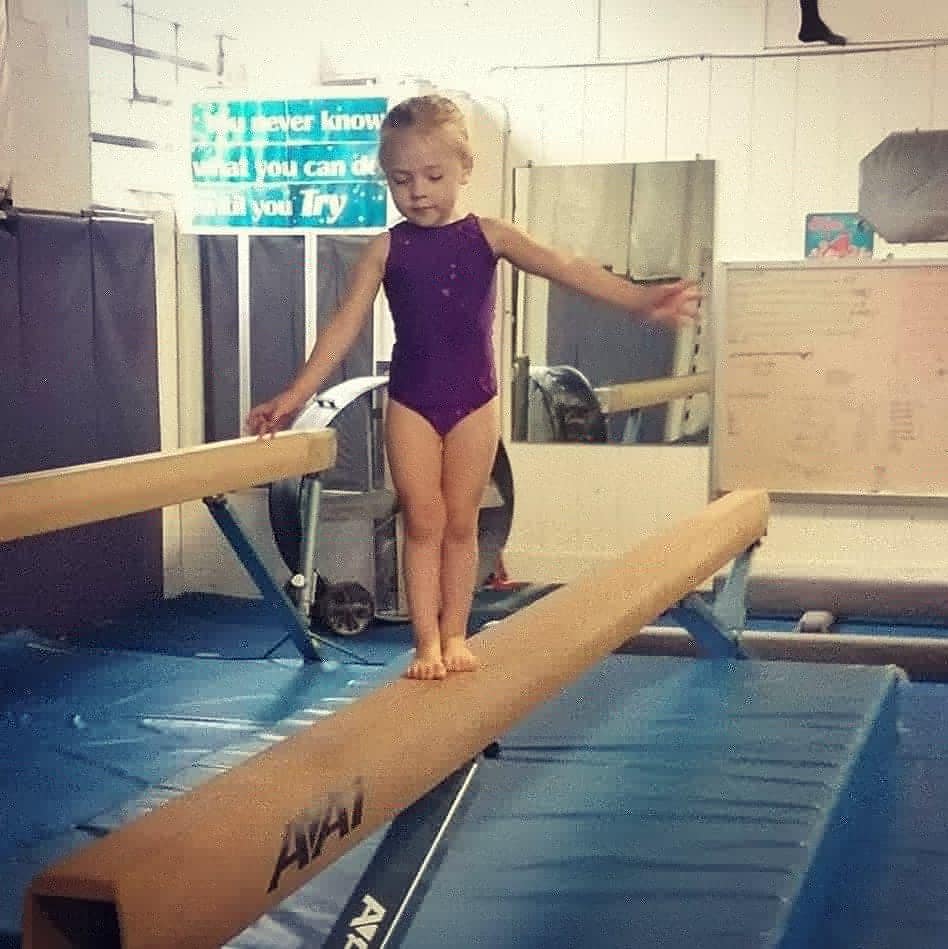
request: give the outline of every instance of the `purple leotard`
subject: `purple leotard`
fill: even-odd
[[[497,392],[492,336],[494,313],[496,258],[474,214],[440,227],[421,227],[405,220],[390,229],[390,244],[383,283],[394,321],[396,342],[393,349],[388,389],[392,398],[425,417],[443,438],[466,415],[487,403]]]

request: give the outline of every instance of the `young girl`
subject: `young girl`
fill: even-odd
[[[285,428],[321,386],[356,339],[380,287],[384,287],[394,320],[396,341],[391,361],[385,431],[388,460],[405,525],[404,570],[415,645],[414,657],[404,674],[416,679],[441,679],[448,673],[473,669],[477,661],[465,643],[476,577],[478,512],[493,463],[500,433],[492,339],[495,265],[500,257],[530,273],[553,280],[640,317],[673,326],[689,324],[697,311],[700,294],[690,282],[643,288],[610,273],[597,264],[541,245],[507,222],[466,214],[460,201],[474,164],[465,123],[458,106],[443,97],[433,95],[411,98],[392,108],[382,123],[379,157],[395,206],[406,219],[370,241],[353,270],[347,294],[301,371],[283,393],[251,410],[246,427],[260,436]]]

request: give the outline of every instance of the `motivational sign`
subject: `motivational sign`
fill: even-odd
[[[380,97],[202,101],[193,103],[191,111],[191,225],[196,229],[250,229],[285,228],[350,229],[380,228],[386,225],[387,189],[377,163],[380,126],[387,110],[387,99]]]

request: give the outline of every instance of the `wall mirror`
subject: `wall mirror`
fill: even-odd
[[[697,327],[676,331],[654,327],[540,278],[515,271],[513,307],[512,439],[537,443],[572,442],[595,444],[707,444],[711,414],[710,298],[713,252],[714,161],[697,161],[520,167],[514,170],[514,221],[541,242],[590,258],[624,278],[639,282],[667,281],[683,277],[700,281],[705,294]]]

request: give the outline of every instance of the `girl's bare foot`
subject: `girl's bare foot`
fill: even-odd
[[[445,678],[447,671],[440,647],[416,649],[414,658],[402,675],[407,678],[425,680],[433,680]]]
[[[461,672],[474,670],[478,665],[478,661],[467,645],[463,637],[448,637],[442,641],[441,650],[445,669],[449,672]]]

